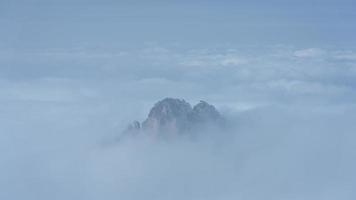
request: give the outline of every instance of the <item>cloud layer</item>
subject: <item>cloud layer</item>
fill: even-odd
[[[185,48],[173,45],[165,47],[153,44],[137,49],[76,49],[48,50],[28,53],[21,51],[2,53],[0,57],[1,67],[0,118],[1,133],[0,138],[1,159],[0,174],[0,199],[180,199],[354,199],[355,173],[354,129],[356,64],[353,55],[355,51],[317,48],[299,48],[284,46],[201,49]],[[139,141],[130,141],[120,144],[111,144],[129,122],[134,119],[144,120],[152,104],[166,96],[182,98],[192,102],[204,99],[217,106],[236,126],[232,134],[216,132],[208,133],[198,141],[179,141],[167,143]]]

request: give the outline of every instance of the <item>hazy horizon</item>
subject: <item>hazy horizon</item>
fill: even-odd
[[[351,0],[249,1],[182,1],[68,0],[0,0],[0,199],[16,200],[21,199],[37,200],[46,199],[116,199],[129,200],[148,199],[211,200],[234,199],[255,200],[259,199],[352,200],[356,198],[355,148],[356,90],[356,2]],[[210,131],[197,141],[184,140],[152,143],[139,140],[105,146],[115,138],[134,120],[143,121],[154,103],[166,97],[184,99],[194,105],[202,99],[213,105],[236,126],[231,137],[225,138],[224,132]]]

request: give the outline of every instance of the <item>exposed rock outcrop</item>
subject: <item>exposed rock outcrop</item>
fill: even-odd
[[[222,121],[222,117],[220,114],[213,105],[211,105],[204,101],[199,101],[201,102],[196,105],[195,105],[191,113],[190,112],[190,117],[193,123],[197,124],[198,123],[219,123],[221,119]]]
[[[134,121],[128,128],[125,132],[130,135],[135,135],[142,134],[153,137],[162,138],[168,138],[177,136],[182,135],[188,135],[192,134],[198,130],[201,130],[209,126],[219,127],[223,126],[224,122],[224,118],[220,114],[213,105],[211,105],[204,101],[201,101],[196,105],[192,108],[192,107],[189,103],[182,99],[166,98],[156,103],[150,111],[146,120],[144,120],[141,125],[138,121]]]

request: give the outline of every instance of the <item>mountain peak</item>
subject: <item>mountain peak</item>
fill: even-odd
[[[211,105],[204,101],[200,101],[198,104],[193,107],[187,102],[183,99],[173,98],[166,98],[160,101],[159,101],[151,108],[149,113],[147,119],[142,122],[142,124],[136,121],[130,126],[132,131],[125,131],[135,133],[139,132],[153,137],[170,137],[178,135],[191,134],[192,130],[203,129],[207,125],[213,125],[220,126],[223,118],[213,105]]]
[[[222,118],[220,114],[213,105],[211,105],[206,102],[201,100],[198,104],[194,106],[192,112],[192,119],[198,122],[206,122],[218,120],[221,118]]]
[[[166,98],[156,103],[152,109],[150,111],[148,117],[151,118],[156,118],[160,120],[165,120],[183,116],[188,112],[190,112],[192,109],[191,105],[184,100],[182,99],[168,98]]]

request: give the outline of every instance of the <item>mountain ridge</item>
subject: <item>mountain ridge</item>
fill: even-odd
[[[195,131],[200,131],[212,126],[217,127],[222,127],[225,121],[223,117],[214,106],[202,100],[197,104],[192,107],[190,104],[183,99],[173,98],[167,97],[154,104],[147,117],[142,123],[135,121],[130,124],[125,132],[126,135],[136,136],[137,135],[146,135],[155,138],[170,138],[184,135],[187,136],[193,136]]]

